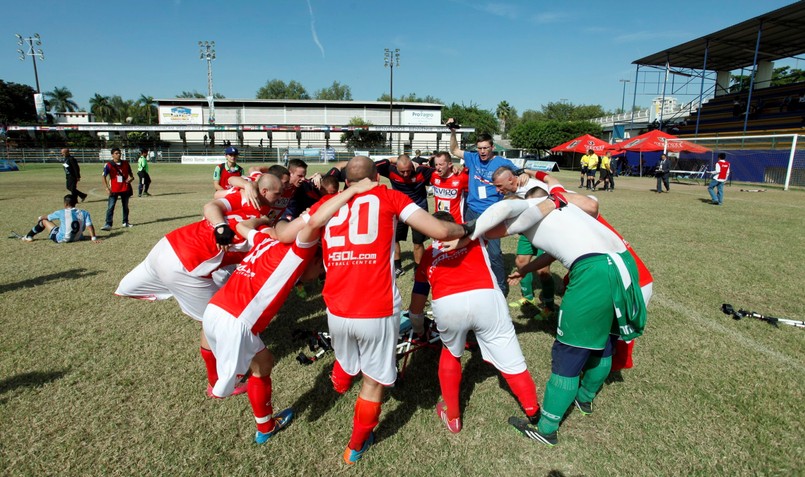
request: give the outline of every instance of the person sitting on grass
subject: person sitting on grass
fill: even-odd
[[[92,241],[98,241],[96,234],[89,212],[76,208],[77,198],[74,194],[69,194],[64,196],[64,209],[58,210],[46,216],[40,216],[37,223],[21,240],[31,242],[36,234],[46,230],[49,234],[49,238],[57,243],[63,243],[79,241],[83,238],[84,231],[88,229]],[[58,220],[59,224],[54,223]]]

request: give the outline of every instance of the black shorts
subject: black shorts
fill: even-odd
[[[399,221],[396,228],[395,241],[399,242],[407,240],[408,233],[409,227],[405,222]],[[412,228],[412,243],[422,245],[426,239],[425,235]]]
[[[552,373],[560,376],[569,377],[575,377],[580,375],[587,361],[591,357],[606,358],[612,356],[614,348],[614,344],[618,337],[611,335],[603,350],[592,350],[584,348],[580,348],[564,344],[556,340],[552,347]]]
[[[599,179],[602,180],[606,179],[610,176],[610,172],[608,170],[602,169],[599,172]]]
[[[581,174],[583,175],[587,175],[588,169],[588,167],[584,166],[582,166],[581,170]]]

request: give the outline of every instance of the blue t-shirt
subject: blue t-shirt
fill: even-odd
[[[492,181],[492,175],[497,168],[505,166],[517,171],[517,166],[509,160],[499,156],[495,156],[486,162],[482,162],[478,153],[474,152],[465,151],[463,159],[464,161],[464,166],[468,168],[469,176],[469,187],[467,203],[468,207],[474,212],[479,214],[484,212],[489,206],[503,199],[503,195],[498,193]]]
[[[48,220],[53,221],[59,221],[59,225],[51,233],[55,232],[55,241],[60,243],[65,242],[72,242],[80,240],[86,227],[92,225],[90,215],[87,211],[75,208],[67,209],[58,210],[48,215]]]

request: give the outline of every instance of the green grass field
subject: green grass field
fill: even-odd
[[[198,352],[199,324],[182,314],[174,301],[151,303],[113,297],[117,284],[166,232],[200,218],[202,205],[212,197],[212,166],[152,165],[152,197],[131,199],[131,229],[122,229],[119,204],[112,231],[99,233],[103,241],[56,245],[40,234],[32,244],[13,239],[0,240],[0,301],[0,475],[380,475],[384,473],[437,476],[474,475],[558,476],[599,475],[792,475],[805,473],[805,420],[799,409],[805,395],[805,329],[775,328],[757,320],[735,321],[719,311],[723,302],[775,316],[805,320],[805,193],[798,191],[739,192],[740,184],[727,187],[724,207],[712,206],[704,186],[672,184],[671,194],[654,194],[652,178],[619,178],[614,193],[598,192],[602,213],[630,241],[656,277],[647,330],[635,346],[635,367],[603,387],[591,417],[571,412],[560,430],[560,446],[548,449],[522,437],[506,424],[508,416],[522,413],[502,378],[475,353],[465,353],[462,392],[464,431],[452,436],[436,417],[438,352],[428,350],[415,354],[403,384],[389,391],[377,431],[378,441],[353,469],[340,462],[350,432],[357,385],[340,398],[328,382],[333,355],[304,368],[294,360],[305,344],[291,339],[294,328],[323,329],[327,323],[318,289],[305,301],[292,295],[264,336],[278,360],[273,376],[275,410],[293,405],[297,412],[296,422],[264,446],[253,445],[254,422],[245,395],[216,401],[205,398],[205,376]],[[27,233],[37,216],[61,208],[65,177],[59,164],[0,174],[0,233]],[[550,370],[551,325],[514,312],[512,318],[541,398]],[[80,189],[91,194],[83,205],[102,226],[106,205],[98,165],[83,164]],[[399,282],[407,303],[412,274],[410,268]],[[515,238],[503,241],[508,264],[513,265]],[[578,185],[578,173],[557,174],[571,189]],[[565,274],[560,265],[553,265],[556,276]],[[515,287],[508,299],[520,298]],[[410,247],[403,257],[410,264]]]

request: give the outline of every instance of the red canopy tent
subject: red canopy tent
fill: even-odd
[[[625,151],[646,152],[653,152],[660,151],[677,153],[683,151],[698,153],[710,152],[710,150],[704,147],[677,137],[659,130],[653,130],[617,144],[618,148]]]
[[[551,152],[561,153],[562,152],[570,152],[586,154],[589,149],[591,149],[598,155],[602,155],[606,147],[610,146],[610,144],[589,134],[584,135],[550,149]]]

